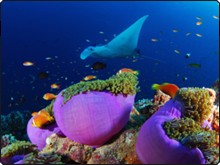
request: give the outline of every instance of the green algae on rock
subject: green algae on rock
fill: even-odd
[[[116,75],[111,76],[109,79],[105,80],[96,80],[84,82],[80,82],[71,86],[67,88],[62,92],[62,96],[64,97],[64,103],[65,103],[73,96],[81,93],[85,93],[91,91],[108,91],[115,95],[119,94],[128,95],[133,95],[140,90],[138,86],[137,88],[138,80],[137,76],[132,73],[126,73],[128,72],[124,73],[123,73]]]
[[[174,99],[180,100],[183,103],[184,109],[183,113],[182,113],[184,117],[188,117],[192,119],[201,124],[207,119],[211,112],[213,107],[213,103],[215,99],[215,94],[214,90],[207,88],[181,88],[177,93],[176,97]]]
[[[1,158],[6,158],[16,155],[27,154],[33,152],[38,152],[37,146],[27,141],[17,141],[1,149]]]
[[[51,152],[52,153],[38,153],[36,154],[32,153],[25,155],[23,160],[23,164],[64,164],[61,160],[61,156],[55,153]]]

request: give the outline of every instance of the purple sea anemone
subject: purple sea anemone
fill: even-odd
[[[142,163],[147,164],[183,164],[181,163],[203,164],[205,163],[205,159],[202,153],[198,148],[192,149],[184,146],[177,141],[168,137],[162,125],[166,121],[173,120],[171,119],[177,118],[177,119],[181,117],[181,112],[183,108],[181,103],[177,101],[170,100],[161,108],[150,118],[145,122],[140,131],[137,140],[136,147],[136,151],[139,158]]]
[[[71,97],[68,101],[64,103],[64,98],[61,91],[58,95],[55,101],[53,106],[54,110],[54,114],[57,124],[63,133],[70,139],[83,144],[94,146],[99,146],[103,144],[108,141],[111,137],[120,131],[125,125],[128,121],[130,112],[131,112],[133,106],[135,95],[126,95],[120,94],[114,95],[110,92],[104,91],[101,92],[97,91],[93,91],[85,93],[78,94]]]
[[[56,123],[51,124],[44,127],[45,128],[40,128],[32,126],[32,124],[33,116],[29,121],[27,127],[27,133],[29,138],[32,143],[37,145],[38,149],[41,150],[46,146],[46,138],[52,134],[55,133],[62,135],[63,135],[63,134],[58,127]]]
[[[141,128],[136,143],[136,151],[139,158],[142,163],[150,163],[183,164],[216,164],[219,160],[219,131],[215,129],[212,129],[213,123],[207,125],[207,120],[212,119],[215,121],[215,112],[216,107],[214,106],[215,96],[215,91],[208,88],[180,88],[174,99],[170,100],[147,120]]]

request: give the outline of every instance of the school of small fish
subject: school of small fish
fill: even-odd
[[[74,68],[77,63],[76,61],[60,61],[59,59],[60,57],[56,55],[54,56],[50,54],[42,58],[49,63],[46,67],[42,69],[40,64],[34,59],[25,59],[28,61],[23,61],[22,64],[28,70],[35,69],[37,72],[37,74],[33,73],[28,73],[26,77],[23,78],[22,83],[25,84],[28,80],[30,84],[32,84],[31,90],[36,92],[38,80],[41,82],[43,87],[47,88],[48,92],[39,96],[35,96],[32,100],[37,101],[41,99],[49,101],[56,99],[56,93],[61,90],[61,84],[63,89],[66,87],[61,83],[64,81],[70,82],[70,84],[77,82],[74,78],[74,82],[70,76],[67,76],[61,71],[54,73],[49,69],[52,65],[58,68],[62,68],[61,64],[73,66],[70,71],[77,77],[79,82],[90,81],[96,79],[100,76],[95,74],[103,72],[101,70],[106,70],[107,62],[102,62],[98,61],[94,63],[88,64],[83,64],[83,68],[84,67],[89,69],[86,69],[92,72],[87,76],[88,72],[84,73],[80,72],[80,69]],[[175,33],[174,36],[182,35],[181,33],[188,38],[195,37],[201,38],[205,38],[205,37],[201,31],[194,32],[189,30],[185,31],[179,27],[174,27],[173,29],[169,29],[169,33]],[[24,95],[22,95],[22,91],[18,91],[15,93],[21,96],[18,98],[14,97],[10,97],[10,101],[8,105],[9,108],[15,106],[22,105],[26,100]],[[173,97],[175,92],[174,92],[177,88],[172,84],[162,84],[156,87],[156,84],[154,87],[155,90],[161,88],[160,90],[164,90],[168,93]],[[199,16],[196,16],[194,21],[192,21],[192,25],[196,26],[198,29],[206,25],[206,19]],[[162,41],[161,37],[164,35],[165,31],[160,31],[158,36],[156,35],[147,40],[155,43],[154,45],[158,44]],[[174,53],[185,56],[185,58],[191,58],[191,53],[187,53],[179,47],[173,47],[175,48],[170,50],[175,52]],[[46,112],[40,111],[34,115],[36,115],[36,118],[34,121],[34,126],[43,126],[37,122],[37,118],[41,118],[46,121],[50,119],[43,118],[47,115],[42,115]],[[122,68],[115,73],[120,74],[126,72],[130,72],[136,75],[139,75],[139,70],[134,70],[129,68],[121,67]],[[97,34],[101,37],[103,42],[109,42],[110,38],[107,36],[107,32],[102,31],[104,30],[99,30]],[[186,68],[195,68],[200,69],[202,66],[202,64],[194,62],[186,64]],[[84,42],[91,44],[94,42],[92,39],[84,38]],[[76,47],[73,51],[80,52],[83,46],[81,45],[80,47]],[[139,62],[139,58],[135,58],[130,61],[135,64]],[[212,19],[219,20],[219,16],[213,14]],[[19,80],[15,80],[8,83],[11,84],[19,83]],[[182,80],[184,81],[188,80],[188,77],[182,75]],[[169,86],[173,92],[170,93],[166,91]],[[180,77],[180,73],[176,73],[176,77]],[[115,34],[109,34],[113,37],[118,36]],[[110,76],[113,73],[109,71],[107,72]],[[155,62],[155,66],[161,64]],[[155,68],[151,70],[155,72],[157,71]],[[2,72],[2,76],[6,74],[5,72]],[[175,44],[175,41],[172,41],[172,44]],[[37,116],[41,115],[41,117],[38,117]],[[82,75],[87,75],[83,77]]]

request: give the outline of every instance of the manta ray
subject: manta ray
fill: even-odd
[[[139,51],[137,51],[137,47],[139,35],[144,22],[148,17],[148,15],[145,15],[139,19],[126,29],[108,43],[106,45],[98,46],[90,46],[83,50],[79,57],[83,60],[84,60],[89,57],[106,58],[128,57],[132,57],[140,55]]]

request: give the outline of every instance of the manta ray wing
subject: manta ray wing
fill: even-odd
[[[148,15],[145,15],[139,19],[134,23],[122,32],[107,44],[102,46],[90,46],[83,50],[84,51],[80,54],[80,58],[83,60],[90,56],[94,57],[113,58],[118,57],[133,56],[135,51],[137,47],[140,31],[145,20],[147,19]]]
[[[108,47],[115,50],[122,51],[131,52],[131,55],[136,48],[137,48],[138,40],[140,32],[140,31],[145,20],[147,19],[148,15],[145,15],[139,19],[134,23],[122,32],[107,44]]]

